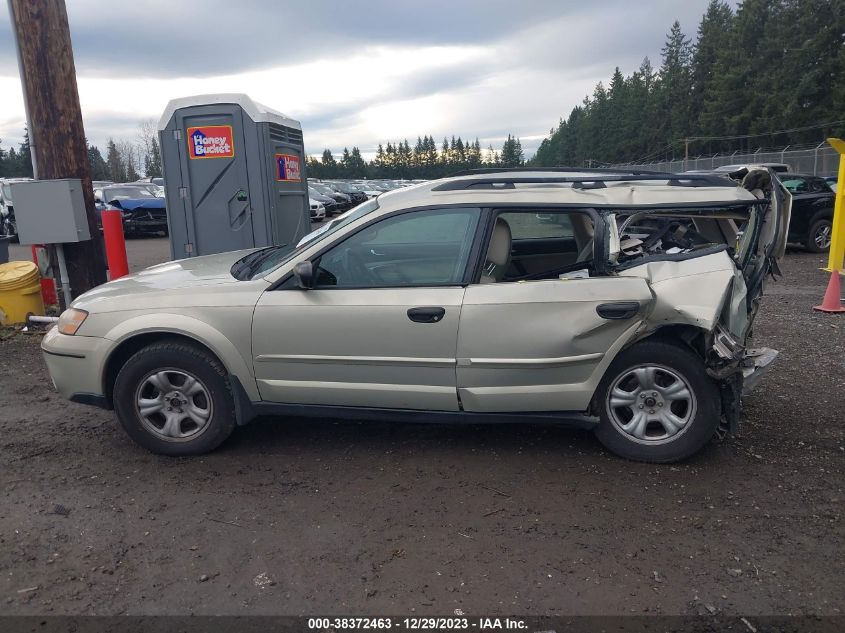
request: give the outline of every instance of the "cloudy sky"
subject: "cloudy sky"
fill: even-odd
[[[368,157],[379,143],[432,134],[438,139],[455,134],[499,147],[509,132],[520,137],[529,156],[549,130],[618,65],[628,75],[648,55],[657,67],[660,49],[672,21],[677,18],[688,35],[694,34],[707,2],[703,0],[574,0],[427,0],[299,0],[67,0],[86,135],[101,148],[109,137],[135,140],[139,121],[158,118],[170,98],[196,94],[240,91],[303,122],[307,152],[320,153],[327,146],[336,153],[357,144]],[[0,138],[5,148],[20,141],[25,116],[6,2],[0,3]]]

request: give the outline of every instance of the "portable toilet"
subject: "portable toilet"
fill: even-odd
[[[311,230],[302,128],[299,122],[254,101],[244,94],[212,94],[174,99],[169,102],[159,122],[159,135],[164,175],[171,253],[174,259],[248,248],[278,245],[293,249],[297,242]]]

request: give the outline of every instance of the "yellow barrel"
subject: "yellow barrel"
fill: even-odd
[[[45,310],[41,292],[40,275],[39,269],[35,263],[26,261],[14,261],[4,264],[0,264],[0,325],[8,325],[26,322],[28,314],[43,315]]]

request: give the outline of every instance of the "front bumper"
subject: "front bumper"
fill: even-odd
[[[93,404],[100,400],[105,401],[102,382],[103,368],[112,342],[102,338],[76,335],[70,336],[62,334],[54,327],[47,332],[42,341],[41,346],[45,362],[54,385],[59,393],[65,398],[75,401]]]
[[[770,348],[762,347],[764,348],[748,349],[743,362],[743,395],[747,394],[757,386],[761,380],[770,369],[779,352]]]
[[[167,231],[167,220],[149,219],[124,219],[123,223],[125,233],[157,233]]]

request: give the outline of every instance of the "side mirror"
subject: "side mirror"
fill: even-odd
[[[313,269],[311,261],[307,260],[298,263],[294,266],[293,273],[299,287],[300,288],[306,290],[312,288],[313,278]]]

